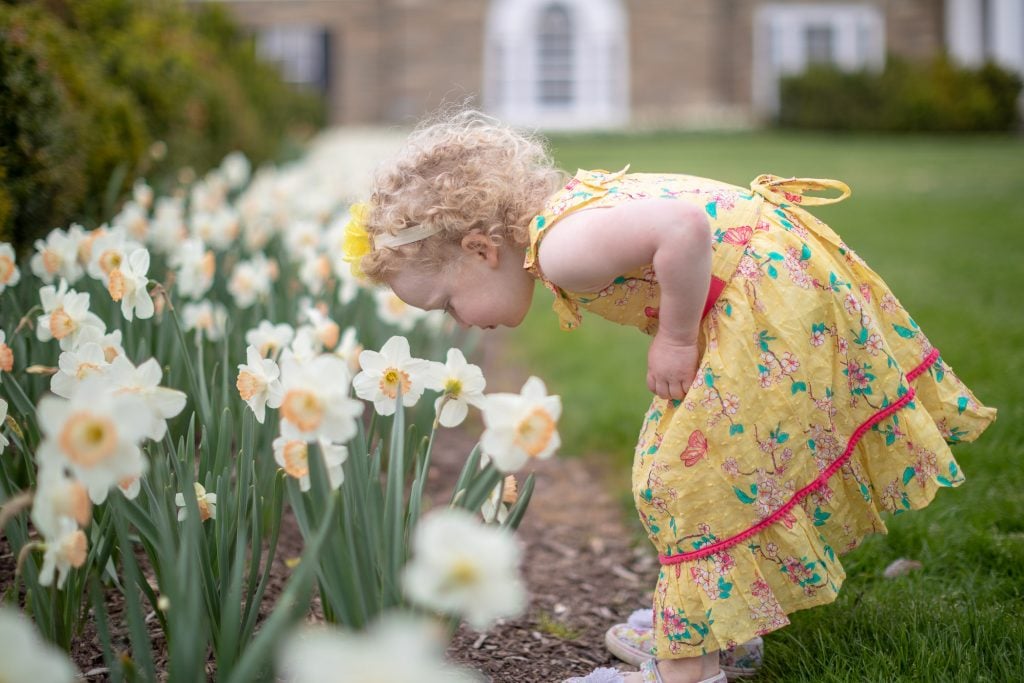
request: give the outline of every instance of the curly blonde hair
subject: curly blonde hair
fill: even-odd
[[[496,245],[508,243],[522,247],[529,243],[528,225],[541,208],[545,199],[566,181],[566,174],[555,168],[545,144],[539,137],[517,131],[492,117],[471,109],[459,109],[453,113],[443,112],[420,124],[395,158],[377,168],[365,227],[370,236],[395,233],[419,225],[438,226],[438,232],[422,240],[393,248],[376,248],[362,259],[360,265],[367,278],[378,284],[409,262],[441,272],[451,260],[451,245],[458,245],[466,234],[477,228]]]

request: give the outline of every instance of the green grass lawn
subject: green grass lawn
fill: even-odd
[[[812,209],[883,277],[950,364],[983,402],[999,409],[999,419],[978,442],[956,448],[967,481],[960,489],[941,492],[929,508],[886,520],[891,533],[872,537],[860,548],[842,559],[849,576],[836,604],[792,614],[793,625],[766,637],[766,663],[759,681],[1024,681],[1024,334],[1024,137],[851,137],[766,133],[567,136],[552,139],[557,163],[572,173],[577,167],[617,169],[630,162],[632,171],[674,171],[716,178],[744,186],[759,173],[836,178],[849,183],[854,195],[842,204]],[[559,331],[547,291],[538,289],[532,312],[511,339],[531,371],[543,377],[564,402],[562,456],[609,457],[621,482],[620,497],[629,507],[629,469],[634,441],[650,396],[645,385],[646,336],[586,314],[581,328],[571,333]],[[893,581],[881,578],[882,569],[900,556],[922,561],[924,569]]]

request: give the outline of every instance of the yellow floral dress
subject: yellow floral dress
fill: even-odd
[[[840,181],[759,176],[746,188],[686,175],[627,173],[628,168],[616,173],[582,170],[548,201],[533,223],[524,266],[555,294],[554,307],[564,330],[578,327],[582,309],[655,335],[658,323],[659,285],[651,264],[620,276],[598,293],[565,292],[544,277],[536,258],[539,241],[559,218],[577,209],[610,206],[640,198],[675,198],[704,208],[713,234],[712,285],[700,330],[697,378],[682,401],[654,398],[643,421],[634,457],[632,488],[639,516],[663,564],[654,595],[656,651],[659,658],[691,657],[737,644],[788,625],[787,613],[835,600],[846,573],[837,557],[855,548],[868,533],[888,533],[881,512],[897,514],[927,506],[939,488],[958,486],[966,480],[948,445],[973,440],[995,419],[996,410],[982,405],[954,373],[880,277],[827,226],[802,208],[845,199],[850,190]],[[807,191],[838,190],[839,198],[807,195]]]

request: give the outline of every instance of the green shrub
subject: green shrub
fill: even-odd
[[[138,176],[143,176],[164,192],[181,166],[190,166],[199,174],[217,164],[230,150],[243,150],[254,164],[279,159],[324,122],[324,102],[315,93],[298,91],[284,82],[274,68],[257,60],[252,42],[244,37],[221,8],[204,6],[191,11],[175,0],[43,0],[12,5],[0,3],[0,163],[0,238],[23,248],[53,228],[75,221],[93,225],[107,218]],[[165,143],[167,152],[160,160],[145,154],[156,140]]]
[[[1006,131],[1014,129],[1019,123],[1018,99],[1022,86],[1020,78],[1010,72],[990,63],[978,69],[960,67],[941,57],[922,65],[891,57],[881,73],[867,70],[844,72],[834,66],[816,65],[800,75],[783,78],[780,85],[780,108],[778,124],[785,127],[842,130],[957,132]]]

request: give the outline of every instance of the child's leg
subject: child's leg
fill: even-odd
[[[719,662],[719,651],[715,650],[704,655],[688,658],[661,660],[657,660],[658,671],[664,683],[697,683],[714,676],[720,671]],[[626,683],[644,683],[640,673],[633,673],[625,676]]]

